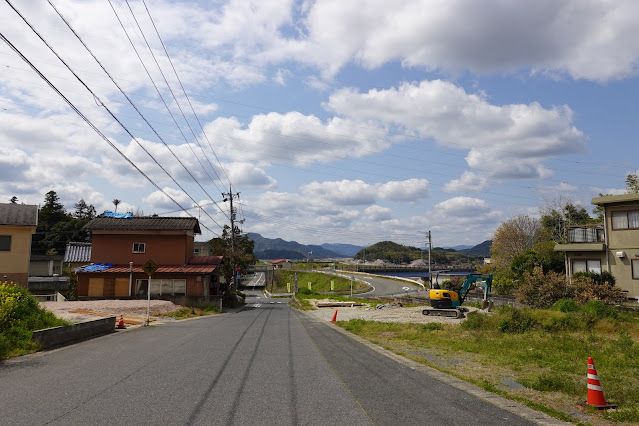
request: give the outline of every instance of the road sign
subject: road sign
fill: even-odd
[[[142,268],[148,276],[151,276],[158,268],[157,264],[152,260],[150,258],[142,267]]]

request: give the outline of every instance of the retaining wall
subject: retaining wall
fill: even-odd
[[[82,340],[91,338],[111,333],[115,330],[116,317],[112,316],[99,319],[66,326],[56,327],[42,330],[34,331],[32,339],[41,344],[44,349],[64,345]]]

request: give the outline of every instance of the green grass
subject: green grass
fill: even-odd
[[[587,305],[578,312],[564,312],[556,310],[502,309],[494,315],[473,314],[460,325],[379,323],[359,320],[338,323],[343,328],[397,352],[410,353],[412,358],[475,383],[486,382],[480,386],[487,388],[498,388],[504,379],[514,380],[525,386],[525,390],[499,390],[511,398],[545,406],[551,412],[564,412],[586,399],[586,363],[589,356],[593,357],[607,400],[620,406],[617,410],[602,413],[605,418],[612,421],[639,422],[639,328],[639,315],[616,312]],[[432,361],[433,355],[442,358],[454,358],[457,362],[451,367]]]
[[[308,289],[308,283],[311,282],[311,291],[316,293],[332,291],[330,285],[332,280],[334,283],[334,292],[341,292],[350,291],[350,279],[340,277],[328,274],[313,272],[296,271],[278,270],[275,274],[274,286],[272,292],[270,284],[267,289],[273,293],[288,293],[287,283],[290,283],[291,292],[293,291],[296,273],[298,280],[298,290]],[[353,279],[353,290],[365,288],[366,284]]]
[[[164,316],[172,317],[179,320],[184,319],[197,317],[218,314],[222,311],[214,305],[210,304],[203,308],[185,307],[175,312],[169,313],[164,314]]]

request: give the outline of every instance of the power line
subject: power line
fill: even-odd
[[[161,99],[187,144],[207,175],[218,191],[221,191],[195,153],[191,147],[187,139],[156,84],[127,31],[113,5],[111,0],[108,0],[111,7],[121,27],[125,33],[138,58]],[[191,131],[198,146],[214,172],[221,182],[221,178],[220,178],[201,145],[194,132],[167,80],[144,34],[141,29],[133,12],[131,11],[132,15],[153,58],[168,88],[183,116],[187,125]],[[131,9],[130,6],[127,1],[128,8]]]
[[[2,32],[0,32],[0,38],[24,61],[37,73],[39,77],[43,79],[70,107],[75,112],[106,142],[114,149],[133,167],[157,189],[161,192],[175,204],[192,217],[180,204],[157,184],[147,175],[131,160],[121,151],[78,109],[75,106],[65,95],[42,74],[39,69],[24,56],[21,51],[6,38]],[[216,235],[218,234],[203,225],[201,225]]]
[[[95,100],[99,102],[112,117],[138,144],[153,160],[173,181],[195,204],[199,204],[195,200],[173,177],[137,139],[128,129],[112,112],[88,86],[59,55],[52,47],[14,6],[10,0],[5,0],[9,5],[51,51],[67,68],[76,78],[93,96]],[[211,216],[205,211],[208,216],[216,225],[221,227],[212,216]],[[72,107],[77,111],[80,111],[74,106]],[[34,69],[33,64],[29,63]],[[41,73],[37,72],[43,77],[44,77]],[[45,80],[50,84],[49,80]],[[162,190],[165,195],[167,193]],[[183,207],[178,204],[181,209]]]
[[[224,214],[226,214],[215,202],[212,197],[179,158],[159,134],[130,98],[106,69],[66,19],[58,10],[52,2],[48,0],[48,2],[58,15],[98,64],[101,68],[131,105],[154,133],[189,175],[220,210]],[[216,224],[218,223],[211,218]]]
[[[192,111],[195,118],[202,132],[222,171],[223,172],[232,188],[233,186],[231,181],[228,175],[223,167],[208,138],[200,120],[194,109],[189,97],[187,93],[170,56],[167,49],[165,44],[161,37],[154,20],[149,10],[145,0],[142,0],[150,20],[161,43],[164,50],[166,56],[170,63],[172,68]],[[133,14],[133,11],[130,12]]]

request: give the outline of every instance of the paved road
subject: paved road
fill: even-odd
[[[424,292],[419,285],[417,286],[408,282],[405,282],[383,278],[365,276],[360,278],[362,280],[370,284],[373,288],[371,291],[355,295],[357,297],[383,296],[394,295],[410,294],[414,295],[419,293],[424,294]],[[417,288],[422,291],[418,293]]]
[[[222,424],[226,425],[337,424],[458,424],[525,425],[527,421],[381,355],[324,324],[316,322],[279,300],[251,297],[250,305],[238,312],[124,331],[57,350],[31,355],[0,363],[0,424],[17,425],[50,424],[56,425],[117,424],[194,425]]]

